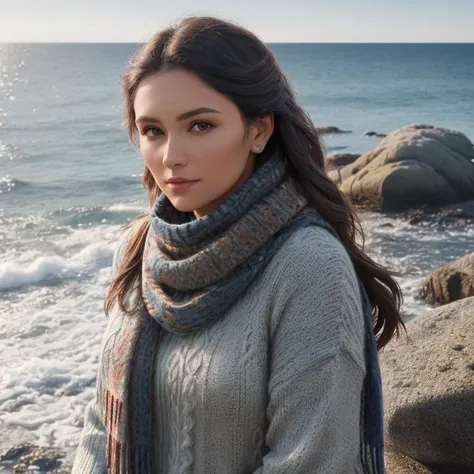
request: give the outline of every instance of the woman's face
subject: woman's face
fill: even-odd
[[[185,212],[193,211],[198,218],[210,213],[247,179],[253,173],[258,145],[263,150],[273,130],[273,116],[262,117],[252,125],[246,138],[244,125],[238,109],[233,102],[207,85],[192,73],[182,70],[173,70],[153,74],[143,79],[138,87],[134,103],[134,107],[141,154],[148,168],[162,192],[166,195],[176,209]],[[169,182],[179,178],[189,181],[183,184]]]

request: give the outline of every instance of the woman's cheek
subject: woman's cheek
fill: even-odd
[[[147,165],[156,167],[157,163],[158,165],[157,152],[156,147],[153,147],[153,145],[149,143],[144,143],[143,146],[140,146],[140,149],[142,157]]]

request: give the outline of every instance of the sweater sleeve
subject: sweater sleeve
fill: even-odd
[[[299,239],[292,241],[283,258],[282,272],[275,283],[271,330],[271,361],[269,378],[266,444],[269,450],[255,474],[299,473],[326,474],[363,473],[360,458],[360,412],[363,382],[365,374],[364,353],[364,320],[356,275],[350,259],[342,245],[325,230],[312,228],[298,233]]]
[[[106,438],[105,427],[103,419],[103,405],[104,407],[103,394],[104,369],[103,354],[104,346],[107,340],[112,320],[112,315],[111,315],[104,333],[101,346],[96,381],[96,392],[94,398],[86,405],[84,416],[84,426],[81,434],[72,469],[71,474],[106,474]],[[125,238],[122,237],[113,256],[112,269],[111,276],[114,277],[120,264],[122,259],[122,255],[125,245]]]

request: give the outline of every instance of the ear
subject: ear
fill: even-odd
[[[260,147],[260,152],[263,151],[271,136],[274,130],[274,113],[268,113],[256,118],[252,126],[253,130],[252,148],[256,147]]]

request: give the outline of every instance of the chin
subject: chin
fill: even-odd
[[[175,209],[181,212],[193,212],[197,209],[204,207],[207,203],[197,200],[184,197],[171,196],[167,196],[169,200]]]
[[[190,212],[194,211],[194,207],[192,204],[181,199],[170,199],[171,204],[172,204],[175,209],[181,212]]]

